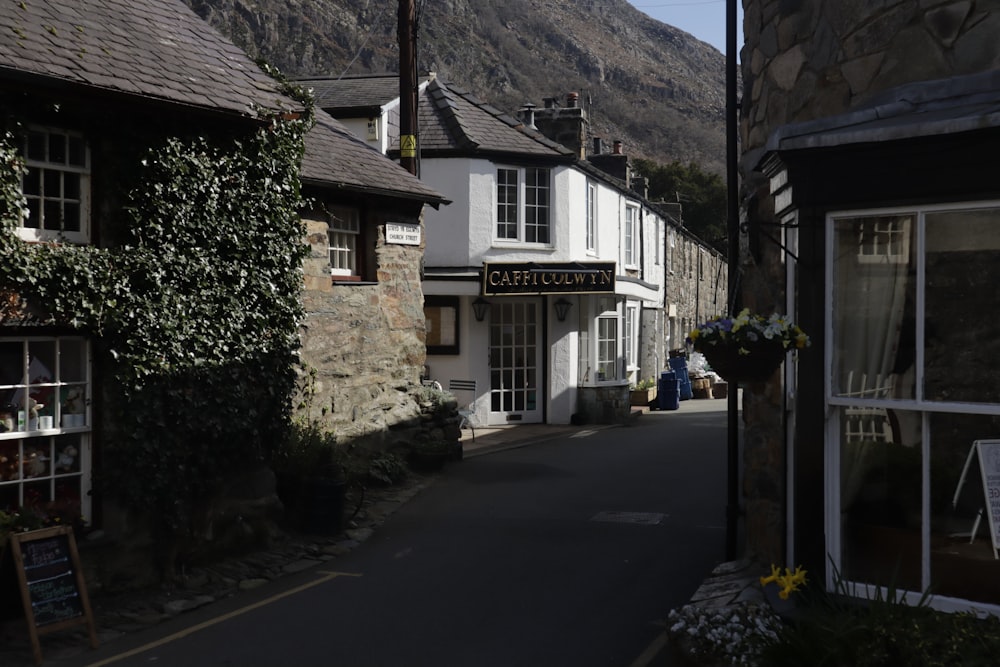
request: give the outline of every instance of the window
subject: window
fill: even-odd
[[[1000,321],[990,315],[1000,309],[1000,295],[994,287],[1000,279],[1000,202],[984,204],[954,205],[835,214],[828,218],[829,308],[832,316],[828,355],[832,362],[827,395],[832,409],[828,429],[828,464],[840,477],[829,511],[835,565],[848,581],[867,585],[895,585],[915,595],[930,589],[936,595],[1000,605],[1000,562],[995,558],[991,527],[991,493],[974,448],[975,441],[1000,439],[1000,378],[995,371],[995,359],[1000,358]]]
[[[424,304],[426,340],[427,354],[459,354],[458,319],[459,298],[451,296],[433,296],[427,295]]]
[[[638,369],[639,365],[638,360],[638,344],[637,337],[639,329],[639,309],[634,305],[628,305],[625,310],[625,320],[624,351],[626,372],[631,373]]]
[[[358,210],[341,207],[329,208],[328,232],[329,242],[329,253],[331,272],[334,276],[352,276],[358,274],[358,241],[360,233],[360,218]]]
[[[28,171],[22,178],[22,190],[27,203],[28,214],[21,222],[20,237],[30,241],[64,239],[73,242],[86,242],[88,233],[89,197],[90,178],[89,151],[82,135],[53,129],[30,128],[23,144],[23,153]]]
[[[497,239],[518,240],[518,169],[497,169]]]
[[[617,355],[618,333],[618,320],[617,315],[603,315],[598,318],[598,330],[597,343],[598,347],[597,376],[597,381],[608,381],[617,379]]]
[[[638,217],[638,208],[631,206],[626,206],[625,212],[624,249],[624,262],[626,266],[635,267],[638,260],[638,235],[637,231]]]
[[[550,220],[551,196],[550,173],[549,169],[533,168],[505,168],[497,168],[497,206],[496,239],[501,240],[516,241],[520,240],[526,243],[543,244],[550,244]]]
[[[90,397],[89,350],[85,338],[50,338],[0,339],[0,509],[55,503],[77,509],[85,517],[89,515],[89,401]]]
[[[596,251],[597,217],[597,185],[588,181],[587,193],[586,228],[586,249],[589,251]]]

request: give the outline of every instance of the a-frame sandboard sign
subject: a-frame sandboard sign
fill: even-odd
[[[35,662],[36,666],[42,664],[42,654],[39,636],[86,624],[91,648],[98,647],[95,627],[72,527],[58,526],[22,533],[13,533],[9,536]]]

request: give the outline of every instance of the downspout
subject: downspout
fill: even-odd
[[[726,92],[727,204],[728,259],[729,265],[728,300],[731,305],[730,314],[736,315],[740,301],[738,293],[739,241],[738,170],[737,140],[738,120],[736,47],[737,43],[737,0],[727,0],[726,17]],[[739,508],[739,415],[738,386],[732,386],[727,395],[727,495],[725,556],[728,561],[736,560],[737,555]]]

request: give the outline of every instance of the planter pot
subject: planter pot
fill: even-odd
[[[762,382],[768,380],[785,359],[786,351],[780,342],[763,340],[753,344],[746,344],[742,346],[725,344],[707,344],[696,349],[704,355],[711,369],[729,382]],[[747,350],[750,354],[740,354],[740,348]]]
[[[649,407],[656,399],[656,388],[651,388],[649,389],[638,389],[630,391],[630,405],[638,407]]]

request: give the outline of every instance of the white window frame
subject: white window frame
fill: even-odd
[[[328,212],[328,252],[331,275],[336,276],[353,276],[358,275],[358,260],[357,256],[360,236],[360,211],[354,208],[346,207],[329,207]]]
[[[551,248],[553,235],[553,171],[546,167],[519,167],[497,165],[495,173],[493,238],[497,244],[520,244]],[[539,184],[537,178],[544,174],[545,184]],[[537,240],[544,235],[544,240]]]
[[[22,219],[18,228],[19,237],[26,241],[39,241],[54,242],[62,240],[73,243],[88,243],[90,234],[90,192],[91,182],[90,149],[85,137],[81,133],[52,127],[30,126],[22,144],[22,153],[28,172],[22,178],[22,193],[27,202],[30,213],[27,219]],[[77,208],[79,217],[79,230],[64,230],[61,223],[54,223],[49,218],[53,217],[55,208],[60,209],[59,218],[67,208]],[[62,142],[64,149],[60,160],[53,159],[55,142]],[[77,192],[76,198],[67,192],[66,183],[76,180]],[[79,160],[70,160],[75,152],[71,149],[74,144],[79,144]],[[34,139],[42,139],[41,156],[35,151]],[[28,182],[35,182],[35,187],[28,187]]]
[[[81,512],[85,520],[91,517],[91,401],[92,389],[90,345],[86,338],[77,336],[55,337],[32,336],[28,337],[3,337],[0,344],[21,347],[20,358],[21,368],[12,372],[20,377],[20,381],[0,386],[0,392],[11,407],[0,410],[0,423],[5,430],[0,433],[0,450],[8,460],[3,465],[21,465],[14,478],[0,477],[0,498],[9,499],[11,489],[15,489],[18,505],[25,503],[25,489],[45,487],[52,498],[59,500],[55,495],[60,482],[76,479],[79,483]],[[43,409],[51,423],[41,417],[31,418],[28,400],[31,395],[59,397]],[[32,346],[52,346],[55,369],[49,368],[32,355]],[[76,361],[81,367],[79,376],[70,376],[64,370],[63,358],[70,354],[70,345],[77,349]],[[44,472],[35,474],[29,472],[27,466],[33,458],[32,454],[43,457]],[[77,450],[72,461],[64,460],[69,444]],[[60,468],[61,462],[70,469]]]
[[[622,376],[621,360],[622,352],[622,326],[618,300],[613,296],[597,297],[597,312],[594,321],[594,356],[595,380],[597,384],[619,382]]]
[[[639,208],[631,204],[626,204],[625,210],[624,233],[624,263],[627,268],[638,268],[638,256],[639,258],[638,245],[639,234],[638,232]]]
[[[639,369],[638,356],[638,335],[640,330],[639,319],[639,308],[636,302],[626,302],[624,320],[624,338],[623,345],[625,360],[625,371],[627,377]]]
[[[592,181],[587,181],[586,209],[586,228],[585,233],[586,249],[588,253],[595,254],[597,250],[597,225],[598,187],[596,183]]]
[[[928,437],[931,416],[935,414],[974,415],[1000,415],[1000,403],[980,403],[952,402],[929,399],[923,395],[923,362],[924,330],[922,325],[916,332],[915,398],[874,397],[863,392],[835,391],[834,350],[839,343],[834,337],[834,264],[836,220],[911,215],[916,225],[916,322],[923,322],[927,278],[925,257],[928,250],[925,229],[926,216],[933,213],[981,209],[1000,209],[1000,200],[894,207],[833,211],[827,214],[825,224],[826,246],[825,270],[827,314],[824,356],[824,389],[827,419],[825,430],[824,464],[825,470],[825,524],[830,562],[826,572],[826,586],[831,591],[835,585],[843,585],[855,595],[868,598],[888,591],[886,586],[850,581],[835,582],[834,574],[844,571],[842,558],[843,542],[841,519],[841,435],[841,415],[855,412],[874,413],[888,409],[915,413],[920,416],[922,439],[921,445],[922,485],[921,550],[921,586],[926,592],[931,586],[930,550],[931,532],[930,500],[932,444]],[[938,610],[1000,613],[1000,605],[968,601],[934,594],[928,603]],[[882,249],[878,252],[858,252],[858,263],[908,261],[901,248],[909,252],[908,244],[879,243],[870,247]],[[917,604],[923,597],[922,591],[897,590],[898,594],[910,604]],[[859,237],[859,246],[866,241]],[[900,252],[889,252],[892,247]]]

